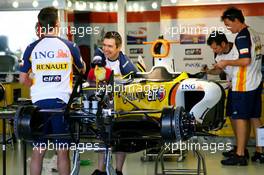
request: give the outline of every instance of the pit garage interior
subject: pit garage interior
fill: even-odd
[[[245,22],[254,29],[260,38],[262,50],[264,56],[264,0],[103,0],[0,0],[0,134],[0,175],[23,175],[30,174],[30,166],[32,147],[32,138],[44,136],[37,132],[34,123],[38,123],[37,115],[42,112],[30,104],[30,88],[23,85],[19,82],[19,68],[23,63],[23,55],[27,46],[38,39],[36,32],[37,15],[42,8],[52,6],[57,7],[61,30],[65,29],[67,32],[60,31],[60,37],[76,43],[80,51],[81,56],[86,65],[85,78],[79,75],[77,70],[73,68],[74,80],[72,97],[66,111],[62,111],[71,122],[71,132],[70,136],[74,138],[74,146],[70,148],[71,175],[91,175],[97,167],[98,161],[98,151],[104,151],[108,153],[105,161],[107,165],[106,170],[108,175],[115,175],[115,145],[121,146],[127,153],[122,172],[126,175],[184,174],[197,174],[220,175],[224,174],[241,175],[255,175],[264,173],[264,156],[257,161],[252,161],[251,157],[254,153],[256,144],[264,147],[264,128],[259,127],[257,134],[252,127],[247,146],[249,157],[247,166],[227,166],[221,164],[221,160],[226,159],[221,153],[231,150],[236,142],[229,117],[225,115],[226,98],[229,84],[227,80],[221,79],[219,75],[208,75],[201,71],[206,64],[210,69],[215,62],[215,55],[212,49],[207,44],[207,39],[212,31],[219,30],[224,32],[229,42],[235,42],[236,34],[232,34],[221,20],[222,13],[229,7],[235,7],[241,10],[245,17]],[[118,31],[122,38],[122,51],[138,69],[140,73],[121,80],[111,77],[109,81],[116,89],[110,90],[106,88],[103,95],[98,92],[98,82],[92,82],[87,79],[88,72],[92,69],[91,65],[96,49],[103,47],[103,37],[109,31]],[[58,175],[57,160],[54,145],[50,147],[43,160],[42,175]],[[119,87],[133,88],[132,93],[118,93]],[[264,98],[262,93],[261,120],[264,125],[263,102]],[[146,88],[149,92],[134,93],[135,87],[141,90]],[[152,88],[157,86],[162,88],[148,89],[147,86]],[[88,108],[85,104],[88,96]],[[262,63],[262,72],[264,68]]]

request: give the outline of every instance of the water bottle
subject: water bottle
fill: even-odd
[[[89,112],[89,104],[90,102],[86,94],[83,94],[83,108],[85,112]]]
[[[91,109],[91,113],[96,114],[97,113],[98,105],[98,101],[93,100],[92,103]]]
[[[202,71],[204,74],[205,75],[201,78],[207,80],[208,79],[207,72],[208,68],[207,64],[203,64],[202,67]]]

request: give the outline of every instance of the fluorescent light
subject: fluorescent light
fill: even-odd
[[[70,8],[72,7],[72,2],[70,1],[67,2],[67,7]]]
[[[110,3],[109,6],[109,10],[112,11],[114,10],[114,6],[113,3]]]
[[[133,6],[134,11],[138,11],[139,9],[139,4],[138,3],[134,3]]]
[[[92,9],[94,8],[94,4],[91,2],[90,1],[89,8]]]
[[[129,4],[127,11],[133,11],[133,7],[130,5]]]
[[[119,10],[118,9],[118,4],[116,2],[115,7],[115,11]]]
[[[32,6],[35,8],[38,7],[39,4],[37,0],[35,0],[32,2]]]
[[[107,5],[104,3],[102,7],[104,11],[105,10],[107,9]]]
[[[140,12],[143,12],[145,9],[142,5],[139,9]]]
[[[102,8],[101,4],[97,3],[95,7],[96,12],[97,11],[101,11],[102,9]]]
[[[177,0],[171,0],[171,3],[177,3]]]
[[[151,5],[153,9],[157,9],[158,5],[157,2],[153,2]]]
[[[79,10],[85,10],[86,8],[86,2],[80,1],[76,1],[75,4],[76,9]]]
[[[59,6],[59,2],[56,0],[54,0],[52,4],[55,8],[56,7]]]
[[[18,8],[19,6],[19,5],[18,1],[14,1],[12,4],[12,5],[14,8]]]

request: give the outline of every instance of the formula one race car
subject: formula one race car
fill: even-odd
[[[88,82],[80,78],[76,81],[68,106],[67,110],[39,110],[36,106],[30,105],[25,105],[20,107],[17,112],[15,122],[15,128],[18,138],[27,140],[31,140],[35,137],[43,136],[40,130],[40,120],[39,113],[44,112],[54,113],[63,112],[65,115],[65,119],[70,121],[71,134],[64,136],[69,137],[77,143],[86,139],[92,139],[100,140],[107,149],[111,147],[114,151],[134,152],[146,149],[160,146],[166,142],[176,142],[190,139],[194,135],[202,131],[204,132],[221,129],[224,123],[224,108],[225,94],[223,88],[217,83],[201,79],[202,73],[192,75],[185,72],[179,73],[171,73],[165,67],[159,66],[154,66],[150,72],[142,73],[138,73],[126,79],[114,79],[113,75],[108,82]],[[43,137],[57,137],[53,135]]]
[[[96,88],[95,86],[81,87],[85,84],[80,83],[74,88],[74,92],[68,105],[67,111],[46,111],[40,110],[36,107],[31,105],[21,106],[17,112],[16,121],[16,133],[19,138],[28,140],[41,135],[38,124],[41,120],[38,116],[38,112],[61,112],[65,113],[65,118],[71,121],[72,137],[78,131],[78,136],[85,137],[92,134],[109,146],[117,145],[118,149],[129,152],[139,151],[148,147],[154,146],[162,141],[174,141],[186,140],[195,134],[197,126],[204,131],[217,130],[221,128],[224,122],[224,117],[223,113],[225,94],[223,89],[218,83],[195,78],[190,78],[198,75],[189,75],[184,72],[179,74],[168,72],[165,67],[155,67],[148,73],[141,73],[137,74],[137,78],[132,78],[113,81],[109,84],[99,84]],[[84,104],[76,104],[77,99],[82,98]],[[80,128],[84,128],[88,133],[80,131]],[[88,99],[88,102],[83,99]]]

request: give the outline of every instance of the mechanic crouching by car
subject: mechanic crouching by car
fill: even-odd
[[[124,76],[132,73],[133,74],[137,72],[136,68],[126,55],[123,54],[121,50],[122,44],[122,39],[119,33],[114,31],[110,31],[105,34],[103,41],[103,48],[101,49],[96,49],[93,60],[91,64],[92,69],[89,71],[88,78],[90,80],[95,80],[95,70],[97,66],[101,67],[105,67],[106,71],[106,79],[109,79],[111,70],[115,71],[114,72],[115,77]],[[122,170],[126,155],[124,152],[116,152],[116,171],[117,175],[123,175]],[[99,153],[98,160],[98,169],[97,169],[91,174],[94,175],[106,175],[104,161],[104,155],[103,153]]]

